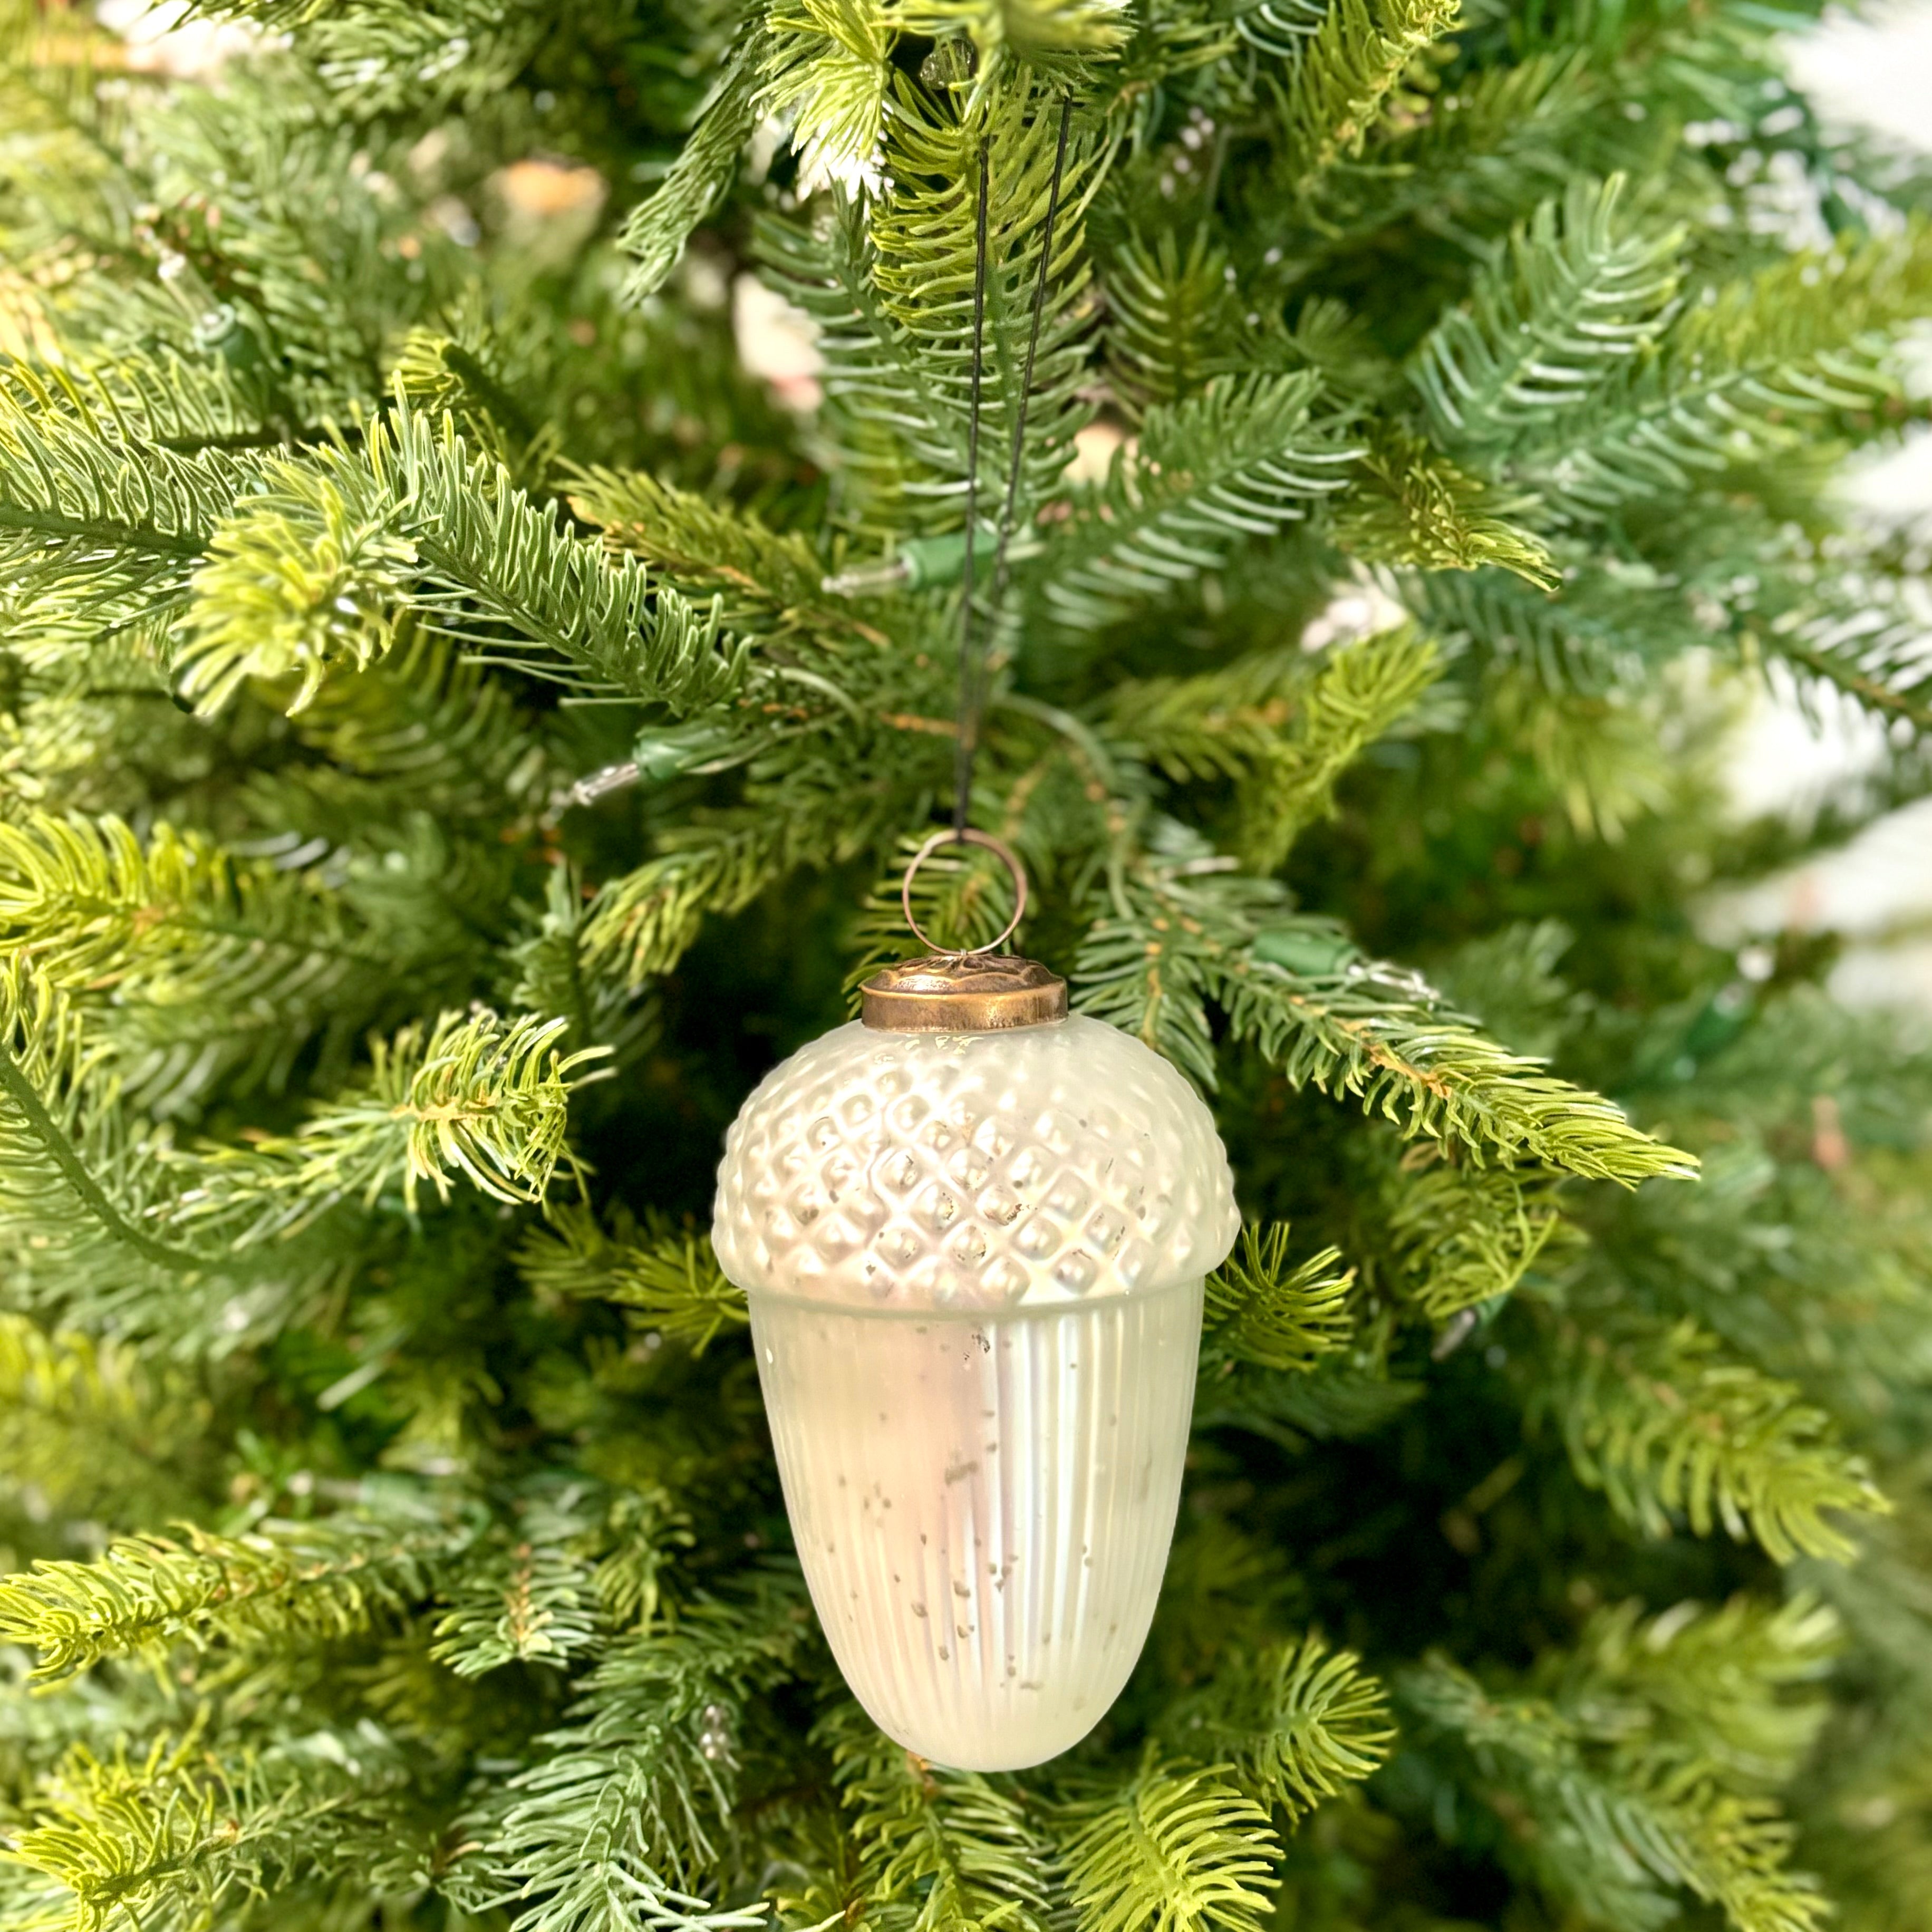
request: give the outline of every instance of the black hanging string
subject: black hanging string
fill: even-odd
[[[975,634],[978,476],[984,363],[984,325],[990,184],[989,147],[984,139],[979,147],[965,513],[967,538],[962,579],[958,710],[953,824],[955,838],[963,838],[970,815],[972,779],[989,677],[987,647]],[[996,620],[1009,583],[1008,553],[1024,470],[1024,440],[1052,266],[1054,235],[1070,139],[1072,101],[1063,98],[1026,352],[1017,400],[1004,502],[996,531],[990,605]]]
[[[1052,264],[1055,230],[1070,140],[1072,102],[1069,95],[1062,100],[1055,154],[1043,226],[1041,261],[1033,299],[1028,341],[1016,418],[1006,491],[996,545],[992,600],[997,611],[1007,584],[1007,553],[1022,478],[1024,440]]]
[[[982,137],[978,153],[965,514],[966,548],[964,556],[953,827],[956,838],[962,836],[969,818],[972,774],[979,728],[974,626],[977,536],[977,498],[984,358],[984,322],[990,184],[989,142]]]

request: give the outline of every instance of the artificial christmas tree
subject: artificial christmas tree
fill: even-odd
[[[1931,1053],[1906,1022],[1834,1006],[1826,940],[1707,944],[1696,904],[1932,788],[1922,532],[1846,525],[1834,471],[1920,418],[1896,346],[1932,303],[1923,176],[1827,132],[1785,81],[1762,7],[1244,0],[236,0],[202,72],[80,8],[0,5],[0,1918],[10,1928],[746,1926],[1401,1928],[1924,1928],[1932,1893]],[[914,1757],[875,1731],[841,1682],[793,1555],[745,1316],[708,1240],[724,1130],[766,1071],[848,1016],[859,982],[914,950],[898,918],[904,860],[944,820],[963,766],[969,822],[1018,851],[1036,888],[1023,946],[1212,1100],[1246,1232],[1210,1277],[1179,1524],[1146,1652],[1097,1730],[1036,1769],[986,1776]],[[1766,675],[1885,722],[1879,767],[1804,826],[1732,824],[1714,776],[1741,694]],[[942,944],[982,944],[1010,909],[1000,869],[944,846],[920,874],[916,913]],[[747,371],[733,325],[778,297],[816,330],[816,362],[773,388]]]

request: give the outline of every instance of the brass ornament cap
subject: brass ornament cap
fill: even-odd
[[[862,984],[862,1018],[866,1028],[884,1031],[956,1034],[992,1032],[1046,1024],[1066,1019],[1068,1011],[1066,982],[1038,962],[1004,954],[932,955],[886,967]]]

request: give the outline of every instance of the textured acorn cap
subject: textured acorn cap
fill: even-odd
[[[713,1244],[726,1275],[742,1288],[841,1305],[914,1311],[1050,1306],[1158,1291],[1203,1276],[1225,1258],[1239,1226],[1228,1164],[1210,1114],[1184,1078],[1143,1043],[1112,1028],[1078,1015],[1053,1023],[966,1034],[886,1030],[854,1022],[826,1035],[772,1071],[748,1100],[728,1133],[714,1217]]]

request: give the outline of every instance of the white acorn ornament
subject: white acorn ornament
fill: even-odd
[[[1182,1076],[1140,1041],[1067,1010],[1065,982],[1035,962],[984,953],[938,956],[886,970],[863,988],[863,1017],[808,1046],[765,1077],[730,1129],[719,1178],[712,1239],[724,1273],[747,1293],[757,1360],[795,1543],[821,1624],[849,1687],[882,1730],[928,1760],[963,1770],[1011,1770],[1050,1759],[1086,1735],[1123,1688],[1146,1638],[1174,1529],[1197,1364],[1204,1276],[1226,1257],[1239,1226],[1226,1158],[1209,1112]]]

